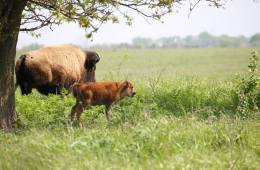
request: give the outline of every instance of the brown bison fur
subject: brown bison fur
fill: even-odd
[[[125,97],[133,97],[136,93],[131,83],[127,81],[126,81],[122,83],[116,82],[109,82],[87,83],[75,83],[70,89],[76,99],[76,104],[72,107],[71,114],[71,121],[74,122],[76,117],[79,126],[82,127],[81,115],[85,107],[92,105],[105,105],[105,110],[106,118],[109,119],[112,115],[111,109],[112,105],[116,104],[117,102]]]
[[[16,75],[16,88],[18,84],[21,89],[22,94],[27,94],[31,93],[32,89],[35,88],[41,93],[46,95],[50,93],[60,93],[60,89],[64,87],[68,89],[73,83],[78,82],[95,82],[95,74],[96,64],[100,59],[97,53],[89,51],[85,51],[75,46],[69,45],[58,45],[56,46],[51,46],[32,51],[20,56],[16,63],[15,69]]]

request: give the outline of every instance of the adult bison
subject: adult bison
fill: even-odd
[[[27,94],[31,93],[32,89],[35,88],[41,93],[46,95],[50,93],[59,94],[63,87],[67,89],[75,82],[95,82],[95,74],[96,64],[100,58],[96,52],[82,50],[81,48],[75,46],[69,45],[59,45],[55,46],[51,46],[32,51],[20,56],[16,63],[15,69],[16,77],[16,88],[19,84],[22,94]]]

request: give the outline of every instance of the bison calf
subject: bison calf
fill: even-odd
[[[133,86],[130,82],[126,81],[122,83],[118,82],[101,82],[95,83],[89,82],[91,83],[75,83],[70,89],[76,99],[76,104],[72,107],[71,114],[71,121],[74,122],[76,117],[79,126],[82,127],[81,115],[85,107],[92,105],[105,105],[105,110],[106,118],[108,119],[110,118],[112,114],[111,109],[112,105],[116,104],[117,102],[125,97],[133,97],[136,93]]]

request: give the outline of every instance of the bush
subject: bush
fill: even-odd
[[[253,111],[257,111],[259,110],[260,102],[260,77],[257,72],[257,59],[258,61],[257,52],[253,51],[251,57],[249,61],[248,69],[248,73],[239,80],[237,89],[238,101],[237,111],[244,117],[247,117],[250,112]]]

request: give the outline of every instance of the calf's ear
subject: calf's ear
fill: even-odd
[[[124,81],[122,84],[123,87],[126,88],[129,86],[129,82],[128,81]]]

